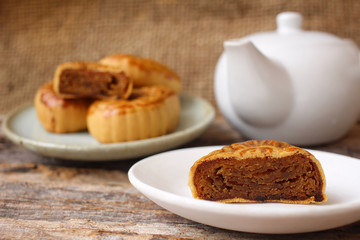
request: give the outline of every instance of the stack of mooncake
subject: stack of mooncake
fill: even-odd
[[[38,89],[34,100],[37,115],[40,122],[47,131],[54,133],[70,133],[87,130],[94,138],[103,143],[111,143],[138,140],[160,136],[172,132],[178,125],[180,114],[180,105],[179,94],[182,87],[181,80],[177,74],[166,66],[153,60],[130,55],[116,54],[104,58],[97,62],[70,62],[61,64],[57,67],[53,81],[47,83]]]

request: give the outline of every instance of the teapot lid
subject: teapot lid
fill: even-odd
[[[303,18],[301,14],[297,12],[283,12],[278,14],[276,18],[277,26],[277,31],[259,33],[253,34],[248,36],[244,38],[252,41],[255,45],[270,44],[272,45],[277,44],[295,43],[299,44],[304,43],[317,43],[327,41],[341,41],[344,40],[332,34],[327,33],[323,32],[313,31],[305,31],[301,28],[303,20]]]

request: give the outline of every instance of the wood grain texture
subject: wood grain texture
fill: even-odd
[[[129,182],[127,176],[127,171],[138,159],[110,162],[76,162],[40,156],[12,143],[0,133],[0,239],[258,239],[360,239],[360,222],[335,229],[320,232],[292,235],[267,235],[238,232],[225,230],[204,225],[180,217],[158,206],[137,191]],[[220,145],[243,140],[240,134],[234,131],[221,117],[217,117],[215,121],[204,135],[183,147],[188,147],[208,145]],[[345,138],[335,143],[318,147],[317,149],[341,153],[356,157],[360,157],[360,128],[357,124]]]

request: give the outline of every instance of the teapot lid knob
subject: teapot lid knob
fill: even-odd
[[[283,12],[279,14],[278,14],[276,18],[277,26],[277,32],[281,34],[286,34],[298,32],[302,30],[301,27],[303,19],[301,14],[297,12]]]

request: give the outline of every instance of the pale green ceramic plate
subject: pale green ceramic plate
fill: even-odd
[[[146,156],[177,147],[190,141],[201,135],[213,121],[215,114],[215,110],[208,102],[201,98],[189,96],[181,96],[181,110],[180,123],[178,127],[173,133],[163,136],[149,139],[123,143],[103,144],[98,142],[87,132],[67,134],[55,134],[45,131],[39,122],[33,105],[28,105],[15,111],[7,116],[3,124],[3,129],[6,136],[14,142],[30,150],[46,156],[74,160],[96,161],[111,160],[121,160]]]

